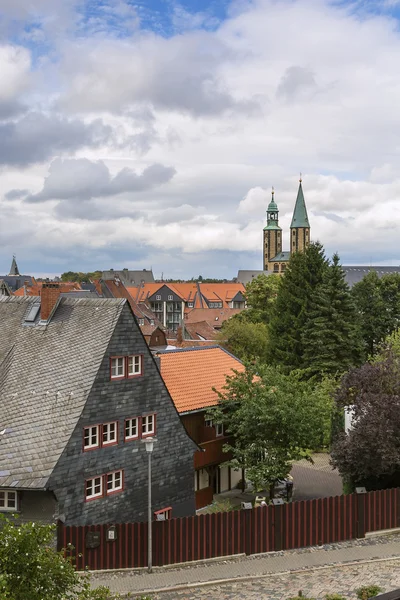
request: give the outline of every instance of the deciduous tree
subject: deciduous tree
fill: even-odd
[[[219,395],[219,404],[211,410],[213,421],[224,425],[225,431],[232,435],[232,442],[225,448],[233,453],[232,467],[245,469],[248,477],[254,483],[256,488],[272,485],[275,480],[286,476],[290,470],[292,461],[307,455],[308,451],[329,442],[330,434],[330,420],[333,403],[330,393],[330,387],[325,382],[314,387],[311,382],[302,380],[296,372],[286,375],[276,368],[264,364],[256,367],[248,367],[245,372],[228,377],[225,389]]]
[[[364,485],[370,489],[400,484],[400,363],[397,357],[390,353],[383,360],[354,369],[344,376],[336,396],[336,401],[339,409],[351,408],[353,413],[352,429],[347,433],[342,432],[333,444],[332,453],[332,461],[348,484],[353,485]]]

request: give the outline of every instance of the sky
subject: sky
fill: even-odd
[[[0,0],[0,273],[7,274],[14,253],[22,273],[48,277],[71,270],[152,268],[156,278],[234,277],[239,269],[262,269],[262,232],[273,185],[283,234],[283,249],[289,249],[289,228],[301,172],[311,228],[311,239],[321,241],[328,256],[338,251],[343,264],[377,264],[400,265],[400,26],[400,0],[359,1],[287,0]]]

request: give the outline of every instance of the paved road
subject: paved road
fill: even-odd
[[[294,500],[304,500],[322,497],[342,495],[342,481],[339,473],[330,466],[329,461],[329,455],[325,454],[316,454],[313,456],[314,464],[303,460],[294,464],[291,473],[294,479],[295,492],[294,493]]]
[[[384,591],[400,588],[400,559],[358,565],[337,567],[294,574],[271,575],[253,580],[199,588],[193,588],[189,590],[160,593],[153,597],[158,600],[284,600],[297,595],[298,591],[302,590],[304,596],[322,600],[327,593],[336,593],[341,594],[347,599],[356,599],[355,590],[364,585],[380,585]]]
[[[92,584],[109,586],[113,592],[126,593],[130,592],[139,595],[146,592],[159,592],[161,600],[172,600],[172,598],[192,598],[207,599],[213,597],[217,600],[224,598],[231,600],[238,598],[253,600],[253,593],[260,593],[260,589],[266,586],[267,594],[276,589],[280,596],[276,597],[283,600],[291,595],[285,596],[287,589],[293,585],[296,591],[306,586],[309,577],[314,577],[305,571],[295,575],[293,571],[319,568],[316,578],[326,592],[330,589],[335,578],[330,569],[322,568],[331,565],[348,564],[343,568],[352,570],[348,563],[378,559],[392,562],[396,559],[397,568],[396,572],[400,575],[400,535],[385,537],[380,537],[298,550],[294,550],[206,563],[181,567],[155,569],[152,574],[142,571],[133,571],[93,573]],[[354,579],[355,571],[345,579],[343,585],[347,585],[354,580],[355,587],[359,587],[367,574],[373,581],[382,571],[388,579],[392,568],[384,570],[381,562],[369,566],[358,580]],[[181,588],[189,585],[190,591],[177,592],[165,588]],[[209,588],[196,589],[203,583],[213,582],[217,582]],[[261,578],[251,582],[243,583],[243,578]],[[389,581],[385,587],[396,587],[396,581]],[[238,578],[235,588],[229,579]],[[354,569],[365,569],[361,564],[357,564]]]

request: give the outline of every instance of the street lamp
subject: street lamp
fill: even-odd
[[[142,440],[145,444],[146,451],[148,455],[148,572],[151,573],[152,571],[152,518],[151,495],[152,477],[151,462],[151,458],[154,446],[154,444],[157,440],[152,437],[148,437]]]

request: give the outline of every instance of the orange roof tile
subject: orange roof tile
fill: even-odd
[[[216,309],[202,308],[195,308],[189,310],[185,315],[185,324],[203,321],[206,321],[215,327],[219,327],[221,323],[222,323],[231,317],[241,312],[241,309],[223,308]]]
[[[176,407],[179,413],[196,410],[217,405],[217,395],[212,388],[221,391],[226,382],[226,375],[232,375],[234,370],[241,372],[245,370],[244,365],[235,357],[220,347],[211,346],[201,348],[165,351],[158,354],[160,359],[161,373]]]

